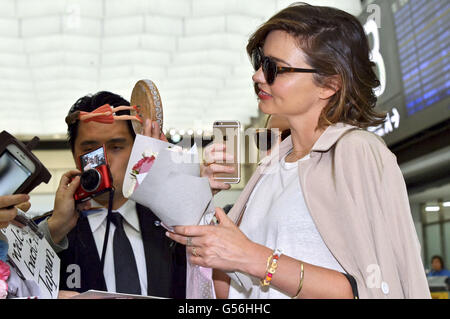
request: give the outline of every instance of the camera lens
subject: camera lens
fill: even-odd
[[[80,178],[80,182],[81,186],[84,190],[88,192],[92,192],[96,190],[99,186],[101,181],[101,176],[99,172],[95,169],[90,169],[84,172],[83,172]]]

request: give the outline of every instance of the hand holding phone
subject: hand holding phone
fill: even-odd
[[[211,190],[214,195],[222,190],[227,190],[231,188],[231,185],[222,181],[215,179],[214,174],[231,174],[235,173],[234,167],[226,166],[218,163],[222,163],[227,160],[233,159],[233,155],[226,154],[225,149],[225,144],[216,144],[212,143],[206,147],[204,154],[204,162],[200,168],[200,173],[201,177],[208,177]]]
[[[214,173],[214,179],[225,183],[236,184],[240,182],[240,121],[215,121],[213,126],[214,144],[220,144],[224,145],[223,152],[225,152],[221,159],[219,158],[215,158],[217,164],[227,167],[229,169],[222,172],[218,172]]]
[[[23,213],[17,210],[17,206],[25,212],[30,208],[29,197],[27,194],[43,182],[48,183],[52,175],[31,151],[39,143],[39,138],[35,137],[25,145],[6,131],[2,131],[0,135],[0,227],[7,227],[11,221],[20,227],[28,227],[41,238],[43,237],[36,224]]]

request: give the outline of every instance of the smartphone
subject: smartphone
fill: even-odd
[[[0,196],[15,194],[17,191],[35,171],[36,167],[32,160],[17,146],[14,144],[8,144],[0,156]]]
[[[214,179],[220,181],[231,184],[236,184],[240,182],[241,172],[240,161],[241,125],[239,121],[215,121],[213,125],[213,129],[214,143],[219,144],[226,144],[226,153],[233,155],[233,161],[224,161],[224,163],[217,163],[226,166],[231,166],[235,168],[234,174],[220,173],[214,175]]]

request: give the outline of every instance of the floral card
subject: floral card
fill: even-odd
[[[133,147],[124,181],[123,190],[124,196],[133,200],[138,203],[151,209],[156,216],[160,219],[164,226],[169,227],[179,225],[198,225],[203,218],[211,218],[214,214],[214,208],[212,204],[212,194],[208,179],[200,176],[200,167],[197,148],[195,144],[190,150],[185,150],[175,145],[142,135],[137,135]]]

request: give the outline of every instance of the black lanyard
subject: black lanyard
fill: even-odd
[[[102,272],[104,271],[104,267],[106,251],[107,246],[109,237],[109,231],[111,220],[110,215],[111,217],[112,211],[113,202],[114,194],[114,188],[110,188],[112,189],[109,192],[109,198],[107,215],[106,220],[106,228],[103,245],[101,257],[101,268]]]

